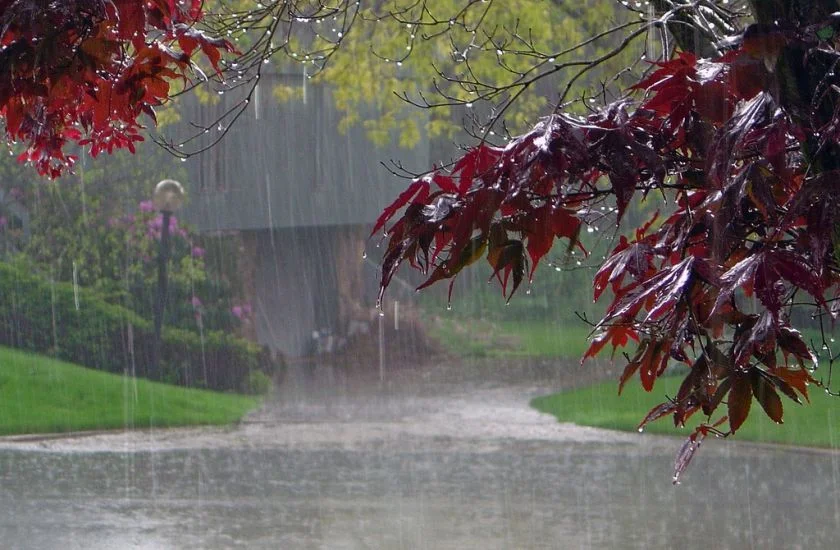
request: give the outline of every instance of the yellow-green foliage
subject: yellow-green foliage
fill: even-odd
[[[432,110],[428,116],[417,116],[416,110],[396,95],[404,93],[419,103],[421,93],[433,103],[443,99],[434,92],[435,85],[451,96],[468,103],[478,95],[456,83],[441,79],[439,72],[455,78],[466,78],[468,66],[474,78],[491,86],[512,84],[519,76],[539,65],[538,72],[548,71],[557,63],[594,57],[618,43],[614,40],[560,55],[562,51],[614,24],[617,17],[626,17],[626,13],[611,2],[569,4],[539,0],[510,0],[469,4],[463,0],[437,0],[433,3],[396,0],[362,7],[362,13],[323,71],[315,75],[315,80],[332,86],[335,105],[343,113],[342,130],[361,122],[375,144],[382,144],[398,136],[400,145],[410,147],[416,144],[424,132],[430,136],[451,135],[461,125],[453,123],[449,107]],[[504,116],[511,131],[524,131],[539,115],[548,113],[555,97],[542,97],[530,88]],[[606,78],[625,66],[632,53],[616,58],[595,77]],[[561,71],[554,78],[554,87],[559,91],[572,75],[572,71]],[[530,55],[531,45],[535,51],[558,56],[552,61]],[[362,114],[373,110],[379,115],[366,121]],[[274,93],[279,99],[290,94]]]
[[[275,28],[268,43],[275,53],[270,62],[283,73],[296,63],[303,65],[291,70],[330,86],[335,105],[343,116],[338,128],[343,131],[359,123],[378,146],[395,140],[409,149],[423,137],[453,136],[463,126],[449,105],[422,114],[398,96],[403,95],[418,103],[473,102],[496,87],[503,87],[552,71],[557,64],[595,58],[617,46],[626,33],[617,33],[580,48],[574,46],[634,16],[616,2],[574,3],[555,0],[437,0],[428,3],[409,0],[322,3],[292,2],[289,12],[248,0],[208,0],[205,9],[220,21],[241,20],[226,36],[241,53],[255,46],[263,52],[266,29],[279,19],[284,23]],[[515,103],[503,113],[506,129],[515,133],[528,129],[540,115],[548,114],[561,91],[582,65],[577,65],[551,74],[549,88],[513,88],[491,100],[495,106],[516,94]],[[640,58],[645,39],[643,35],[620,55],[611,58],[572,88],[572,98],[605,82]],[[300,100],[302,88],[278,84],[269,91],[278,102]],[[216,94],[199,86],[195,91],[200,103],[211,104],[219,101]],[[228,84],[239,84],[243,74],[227,73]],[[458,83],[458,79],[479,81],[478,89]],[[162,121],[169,124],[178,114],[163,111]],[[481,105],[481,112],[487,115],[487,106]],[[196,73],[212,74],[211,68]]]

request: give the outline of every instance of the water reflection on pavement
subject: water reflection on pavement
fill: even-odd
[[[311,371],[293,370],[268,405],[237,428],[164,430],[51,439],[0,440],[0,541],[8,548],[291,548],[358,549],[473,548],[835,548],[834,531],[840,520],[837,486],[840,469],[840,454],[709,441],[678,488],[669,483],[676,440],[636,434],[619,434],[561,424],[528,408],[528,398],[577,381],[569,378],[583,375],[550,364],[476,365],[455,369],[444,366],[389,372],[385,380],[326,367]]]

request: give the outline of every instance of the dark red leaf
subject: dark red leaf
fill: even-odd
[[[680,476],[684,473],[696,452],[699,448],[702,442],[709,433],[719,433],[717,428],[727,420],[726,415],[718,420],[713,424],[702,424],[695,429],[694,433],[686,440],[677,454],[675,461],[675,470],[673,478],[673,483],[678,485]]]
[[[677,454],[675,459],[673,481],[675,485],[679,483],[680,478],[689,465],[693,457],[699,448],[706,435],[698,435],[697,431],[684,442]]]
[[[792,251],[780,249],[764,249],[743,259],[721,276],[721,291],[714,306],[712,314],[718,311],[733,295],[737,289],[754,287],[757,295],[764,305],[775,314],[781,307],[784,287],[779,284],[784,280],[807,291],[821,304],[825,306],[824,294],[825,286],[818,276],[809,268],[807,262],[798,254]]]
[[[651,409],[641,423],[640,423],[637,428],[641,432],[647,424],[667,415],[674,413],[678,408],[677,404],[671,401],[667,401],[660,404]]]
[[[604,319],[623,318],[634,318],[638,312],[650,302],[654,302],[646,318],[646,322],[654,320],[674,306],[690,289],[693,279],[691,275],[693,271],[694,257],[688,257],[675,265],[661,270],[647,280],[640,283],[611,305]]]
[[[620,394],[624,384],[638,369],[640,373],[640,378],[643,388],[648,392],[653,389],[656,378],[661,375],[667,365],[669,358],[669,353],[671,342],[651,339],[645,339],[640,344],[636,354],[628,364],[622,375],[619,387],[619,394]]]
[[[582,222],[568,209],[556,207],[549,203],[531,212],[521,223],[521,227],[527,238],[526,248],[531,260],[531,269],[528,277],[531,279],[540,261],[551,249],[557,237],[566,237],[570,239],[570,246],[577,244]]]
[[[734,433],[739,429],[748,416],[752,399],[752,388],[749,375],[744,374],[736,374],[731,378],[732,383],[728,399],[728,414],[731,432]]]
[[[736,366],[742,367],[747,365],[753,355],[759,358],[775,352],[776,342],[776,327],[777,319],[769,312],[765,312],[758,316],[752,316],[749,320],[739,324],[734,337],[735,341],[732,354]]]
[[[809,402],[807,386],[816,382],[805,369],[780,368],[773,371],[773,373],[786,383],[797,391]]]
[[[525,275],[527,261],[525,257],[525,251],[522,242],[518,240],[508,240],[497,246],[491,241],[487,256],[488,261],[493,268],[493,273],[491,277],[496,277],[502,285],[503,295],[509,300],[520,285]],[[507,285],[509,277],[512,273],[513,277],[513,285],[509,294],[507,291]]]
[[[675,400],[678,402],[685,402],[689,397],[698,392],[701,385],[701,377],[704,370],[707,369],[707,363],[705,353],[692,365],[690,372],[686,375],[678,390]]]
[[[649,277],[653,274],[654,269],[653,262],[653,249],[648,242],[635,242],[629,245],[625,237],[621,236],[619,244],[594,277],[594,300],[598,299],[609,283],[613,283],[613,289],[617,290],[626,275],[630,274],[637,280]]]
[[[730,377],[723,379],[710,396],[709,393],[710,386],[707,382],[705,399],[700,402],[705,415],[711,416],[722,401],[724,397],[731,389],[732,378]]]
[[[501,155],[501,150],[483,144],[468,151],[454,166],[453,172],[459,175],[458,193],[465,194],[472,186],[475,178],[480,177],[482,178],[487,176],[487,172],[496,165]]]
[[[674,427],[684,427],[687,420],[696,412],[700,409],[700,405],[696,399],[692,398],[683,403],[679,403],[673,415],[673,421]]]
[[[371,236],[378,232],[396,213],[400,209],[408,203],[413,198],[417,195],[416,202],[422,202],[428,194],[429,188],[429,181],[425,178],[416,180],[410,184],[408,188],[404,191],[388,206],[383,211],[378,218],[371,232]]]
[[[763,376],[759,373],[758,369],[754,369],[751,373],[752,392],[756,399],[761,405],[768,417],[775,422],[781,424],[783,421],[783,408],[781,400],[770,382]]]
[[[772,385],[792,400],[798,404],[802,403],[798,395],[795,391],[792,386],[777,376],[765,371],[761,371],[761,375],[768,379]]]
[[[803,289],[816,299],[821,306],[827,307],[824,298],[825,286],[823,282],[806,259],[796,252],[785,250],[773,250],[769,255],[770,266],[772,270],[785,280]]]
[[[811,361],[815,368],[818,364],[818,360],[806,343],[802,339],[800,332],[790,327],[785,326],[778,328],[777,339],[780,349],[786,354],[792,354],[799,359]]]
[[[689,74],[693,74],[697,61],[696,56],[691,52],[679,52],[673,59],[666,61],[656,63],[660,68],[649,75],[647,78],[632,86],[631,89],[639,89],[651,91],[656,91],[664,88],[670,85],[673,79],[684,78]]]
[[[475,262],[482,257],[487,247],[487,239],[485,235],[481,234],[470,240],[465,247],[458,252],[453,254],[442,264],[436,267],[431,276],[419,286],[415,290],[421,290],[442,279],[453,278],[466,267]],[[452,287],[450,284],[450,299]]]
[[[774,118],[776,106],[772,96],[766,92],[762,92],[740,106],[738,110],[718,132],[708,152],[708,157],[706,163],[706,171],[713,185],[718,188],[722,187],[732,167],[731,159],[744,151],[745,142],[751,137],[751,133],[768,125]]]
[[[617,323],[607,327],[593,339],[589,347],[581,360],[581,363],[588,358],[597,355],[604,346],[608,343],[612,344],[614,355],[617,348],[626,346],[631,339],[639,343],[639,337],[637,332],[633,327],[632,323],[623,324]]]
[[[692,275],[695,258],[690,256],[672,268],[669,275],[663,283],[661,292],[658,293],[655,306],[650,309],[645,321],[652,321],[657,319],[664,313],[669,311],[688,293],[693,282]]]
[[[630,361],[625,367],[620,377],[619,382],[618,394],[621,395],[624,386],[629,379],[635,374],[639,367],[640,363],[636,361]],[[642,345],[646,346],[648,341],[644,341]]]
[[[448,176],[438,173],[437,173],[432,176],[432,181],[443,191],[449,193],[457,194],[459,191],[452,178]]]

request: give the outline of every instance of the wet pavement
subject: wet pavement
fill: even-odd
[[[444,361],[434,366],[387,371],[381,380],[378,373],[326,367],[292,369],[266,406],[237,427],[145,431],[60,438],[7,438],[0,440],[0,534],[3,548],[110,548],[468,549],[523,548],[835,548],[834,531],[840,524],[840,453],[712,441],[704,446],[680,486],[671,485],[672,462],[679,440],[639,434],[623,434],[562,424],[527,407],[531,397],[601,376],[606,372],[540,362],[448,364]]]

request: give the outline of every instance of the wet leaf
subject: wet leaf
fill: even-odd
[[[783,408],[781,400],[775,390],[773,386],[765,377],[761,375],[758,369],[754,369],[750,376],[753,394],[762,407],[769,418],[780,425],[783,421]]]
[[[818,366],[818,359],[807,345],[802,339],[800,332],[790,327],[783,326],[778,329],[777,339],[781,350],[786,354],[791,354],[802,360],[807,360],[811,362],[815,368]]]
[[[668,401],[658,405],[651,409],[643,420],[638,426],[638,430],[642,431],[647,424],[667,415],[672,414],[679,408],[675,402]]]
[[[453,173],[458,174],[459,178],[458,193],[464,194],[472,188],[475,179],[487,177],[488,173],[497,164],[502,152],[498,149],[483,144],[468,151],[455,165],[453,169]]]
[[[739,429],[748,416],[752,399],[752,387],[749,375],[739,373],[734,375],[731,379],[732,383],[728,398],[728,414],[731,432],[734,433]]]
[[[429,224],[438,224],[443,221],[452,214],[455,209],[461,204],[457,196],[449,193],[445,193],[435,197],[430,203],[423,206],[422,213],[425,222]]]
[[[525,257],[525,252],[522,241],[518,240],[508,240],[498,245],[494,245],[491,241],[487,256],[488,261],[493,268],[493,275],[490,277],[496,277],[502,286],[503,295],[509,299],[520,285],[524,278],[526,270],[527,261]],[[512,273],[513,279],[513,285],[509,294],[507,291],[507,286],[509,278]]]
[[[789,398],[798,404],[802,403],[798,395],[795,391],[792,386],[779,377],[768,372],[761,371],[762,376],[768,379],[773,386],[784,394]]]
[[[382,229],[387,222],[402,208],[414,198],[419,203],[423,202],[429,191],[429,182],[425,179],[420,179],[413,182],[388,206],[385,208],[378,218],[371,232],[371,237]]]
[[[808,402],[809,400],[807,385],[811,384],[817,384],[816,380],[804,369],[780,368],[772,372],[791,387],[798,391]]]
[[[72,169],[76,157],[67,153],[71,146],[87,147],[91,157],[121,149],[134,150],[137,134],[145,125],[140,119],[146,113],[154,123],[154,109],[170,101],[173,80],[186,86],[195,75],[194,69],[207,62],[220,75],[222,54],[236,52],[232,43],[199,30],[205,16],[200,0],[190,0],[177,3],[115,0],[100,3],[52,2],[35,7],[29,2],[17,2],[4,6],[0,58],[0,115],[5,119],[4,136],[7,142],[23,144],[20,161],[32,163],[41,176],[55,178]]]
[[[637,280],[650,276],[654,273],[653,256],[654,252],[650,244],[644,241],[640,242],[628,243],[625,237],[621,236],[619,244],[608,259],[604,263],[594,277],[594,299],[598,300],[602,293],[610,283],[616,291],[620,287],[625,276],[629,274]]]
[[[695,432],[683,443],[676,456],[674,466],[674,473],[672,481],[675,485],[679,483],[682,475],[688,467],[695,454],[699,449],[703,439],[706,436],[699,436]]]
[[[731,389],[732,381],[731,377],[727,377],[718,384],[710,396],[708,390],[710,389],[710,385],[706,386],[707,393],[705,395],[706,398],[701,402],[702,410],[706,416],[711,416]]]
[[[627,324],[617,323],[607,327],[600,332],[597,336],[593,338],[589,347],[581,360],[582,363],[587,358],[596,356],[606,344],[609,343],[613,346],[613,355],[618,348],[626,346],[631,340],[639,343],[639,337],[637,331],[633,328],[632,323]]]

